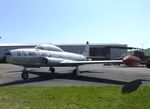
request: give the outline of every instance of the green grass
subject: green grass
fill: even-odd
[[[95,87],[90,86],[88,87],[0,87],[0,109],[149,109],[150,107],[150,87],[146,86],[142,87],[136,91],[132,93],[128,94],[121,94],[121,87],[117,86],[99,86]]]

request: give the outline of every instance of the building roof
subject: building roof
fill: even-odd
[[[36,46],[41,44],[30,44],[16,43],[2,43],[1,42],[0,47],[13,47],[11,46],[16,47],[21,47],[19,46],[23,47],[21,46],[27,47]],[[91,43],[88,45],[95,46],[109,46],[107,47],[112,46],[127,46],[127,44],[123,44],[113,43]],[[87,44],[81,44],[75,43],[77,44],[73,43],[75,44],[57,44],[55,45],[62,46],[83,46]],[[48,44],[47,42],[46,44]],[[51,44],[50,42],[49,44]]]

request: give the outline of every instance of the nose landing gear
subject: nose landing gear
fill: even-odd
[[[28,80],[29,78],[29,72],[28,70],[27,72],[25,67],[21,75],[21,76],[23,80]]]

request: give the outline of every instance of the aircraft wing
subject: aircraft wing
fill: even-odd
[[[76,66],[77,65],[78,66],[88,64],[122,64],[123,62],[123,60],[109,60],[95,61],[75,61],[69,60],[65,60],[60,63],[63,65],[64,65],[68,66],[66,65],[71,66]]]

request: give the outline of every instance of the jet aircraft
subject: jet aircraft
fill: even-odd
[[[75,68],[72,73],[76,76],[80,73],[79,68],[79,66],[87,64],[99,64],[116,63],[121,64],[123,63],[129,66],[133,66],[140,62],[139,58],[137,58],[133,56],[127,56],[122,60],[106,60],[96,61],[92,61],[89,56],[89,44],[87,41],[83,54],[79,54],[68,52],[63,51],[62,49],[55,45],[51,44],[43,44],[39,45],[34,48],[15,49],[11,50],[4,55],[3,58],[4,62],[16,65],[23,66],[24,68],[22,71],[22,72],[21,76],[23,80],[28,80],[29,78],[29,71],[26,69],[29,68],[48,67],[52,74],[53,73],[55,72],[55,68],[53,67],[67,67],[65,66],[75,67]]]

